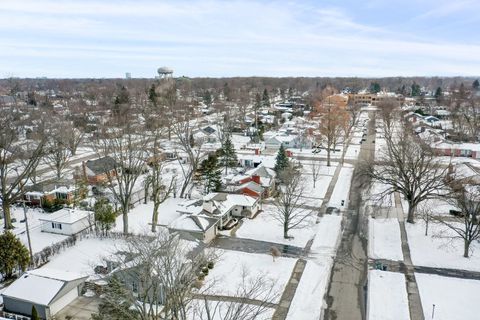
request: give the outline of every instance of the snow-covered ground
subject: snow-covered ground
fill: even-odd
[[[463,240],[457,238],[453,239],[448,237],[454,235],[453,231],[443,225],[436,223],[430,223],[428,236],[425,236],[425,223],[417,219],[416,224],[411,224],[407,223],[406,226],[412,260],[414,265],[447,268],[462,269],[467,270],[480,271],[480,244],[477,242],[472,243],[471,248],[473,249],[470,258],[463,258]]]
[[[208,301],[208,307],[210,311],[209,316],[212,318],[208,318],[206,310],[205,302],[204,300],[194,299],[191,303],[187,315],[187,319],[192,320],[204,319],[217,320],[223,320],[226,318],[230,317],[241,309],[243,314],[243,311],[249,310],[252,314],[256,314],[255,320],[271,320],[276,309],[270,308],[264,308],[264,306],[260,306],[244,304],[242,307],[237,303],[232,302],[214,301]],[[258,312],[259,308],[264,311],[259,316]]]
[[[153,209],[153,202],[149,201],[147,204],[140,204],[133,208],[128,214],[129,232],[136,233],[142,233],[149,232],[151,228]],[[168,198],[165,202],[160,205],[158,212],[158,220],[160,225],[165,226],[180,216],[180,213],[176,212],[177,205],[186,199],[176,198]],[[123,231],[123,216],[121,215],[116,218],[116,223],[114,230],[121,232]]]
[[[49,213],[44,213],[42,209],[34,208],[28,208],[27,213],[32,249],[34,254],[51,245],[67,238],[67,236],[43,232],[41,230],[41,221],[38,220],[44,217],[48,217]],[[23,208],[14,206],[11,209],[11,216],[17,220],[13,224],[15,228],[13,232],[22,242],[28,249],[28,241],[25,223],[19,222],[24,219]]]
[[[405,277],[402,273],[398,273],[375,270],[370,270],[368,274],[368,294],[367,317],[368,320],[410,320],[409,312],[408,299],[405,282]]]
[[[348,164],[344,164],[340,171],[337,182],[335,186],[328,205],[329,206],[341,208],[348,208],[348,200],[351,182],[354,168]],[[344,200],[344,205],[341,204],[342,200]]]
[[[310,250],[312,256],[316,259],[322,259],[327,256],[334,256],[339,239],[341,231],[341,227],[342,217],[335,215],[325,215],[320,218],[318,223],[316,227],[315,237]]]
[[[94,275],[94,267],[98,265],[105,265],[103,259],[115,253],[120,248],[122,241],[109,239],[88,238],[79,241],[72,247],[66,249],[62,252],[52,257],[50,262],[41,267],[42,268],[55,269],[65,271],[74,272],[82,275],[89,276]]]
[[[368,256],[371,258],[403,261],[403,255],[401,245],[400,227],[397,219],[385,219],[375,218],[377,219],[369,218],[369,237]]]
[[[300,319],[305,320],[315,320],[319,319],[324,306],[321,302],[321,299],[324,295],[328,285],[333,261],[340,235],[342,216],[326,215],[321,218],[317,228],[315,237],[311,249],[311,259],[308,260],[290,307],[287,319],[292,320]]]
[[[247,253],[234,251],[219,250],[220,257],[219,260],[206,278],[205,287],[208,293],[220,295],[227,295],[232,296],[242,287],[242,283],[245,279],[248,286],[249,281],[259,277],[272,283],[274,291],[278,293],[275,302],[278,302],[292,273],[296,260],[291,258],[279,257],[274,260],[271,255]],[[258,299],[266,298],[261,295]],[[246,274],[246,279],[241,275]]]
[[[309,206],[313,206],[320,207],[322,203],[332,178],[331,176],[319,176],[316,181],[314,186],[312,175],[302,175],[302,179],[304,183],[304,189],[302,193],[305,199]]]
[[[265,241],[302,247],[312,238],[315,232],[316,224],[315,224],[316,216],[314,213],[306,222],[307,226],[300,229],[296,229],[289,231],[289,235],[293,237],[292,239],[285,239],[283,236],[283,227],[281,223],[273,218],[277,209],[274,205],[263,205],[263,212],[259,213],[254,219],[244,219],[241,227],[236,232],[236,237]]]
[[[327,259],[324,261],[308,261],[305,268],[291,304],[287,317],[288,320],[295,320],[299,319],[304,320],[319,320],[323,306],[321,302],[329,282],[331,267],[333,263],[331,259]]]
[[[478,297],[480,290],[480,281],[448,277],[444,277],[435,275],[416,273],[415,276],[418,286],[422,303],[425,319],[446,320],[460,319],[463,320],[476,320],[480,318],[479,313],[476,307],[478,302]],[[432,317],[433,305],[435,305],[434,317]]]

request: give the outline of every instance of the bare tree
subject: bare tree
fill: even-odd
[[[313,188],[317,187],[316,186],[316,181],[317,183],[319,176],[320,178],[321,167],[320,162],[317,160],[313,158],[312,158],[310,166],[312,175],[313,183]]]
[[[143,320],[160,319],[187,319],[189,304],[194,297],[192,290],[198,283],[198,273],[207,262],[215,260],[214,253],[208,254],[201,253],[193,254],[186,243],[177,236],[168,234],[168,232],[159,232],[154,237],[146,236],[135,236],[127,238],[124,245],[119,246],[118,251],[113,258],[113,262],[117,267],[112,276],[109,287],[117,290],[108,291],[103,297],[96,319],[139,319]]]
[[[366,176],[374,182],[378,182],[387,186],[378,196],[385,197],[397,192],[404,196],[408,203],[408,214],[407,221],[413,224],[415,215],[415,210],[420,203],[428,199],[436,198],[445,191],[447,167],[438,160],[430,148],[422,143],[412,134],[410,129],[403,126],[397,130],[386,131],[386,150],[383,151],[378,161],[370,161],[363,163],[360,171],[362,175]]]
[[[319,131],[320,135],[320,142],[325,145],[327,153],[327,166],[330,166],[331,151],[339,144],[343,142],[345,130],[348,126],[349,120],[349,115],[345,108],[332,101],[328,97],[323,101],[316,101],[316,115],[320,117]]]
[[[272,308],[276,306],[274,302],[278,299],[279,294],[275,288],[275,282],[271,279],[265,278],[262,274],[252,278],[246,269],[242,269],[242,278],[241,285],[237,288],[235,292],[231,297],[230,301],[212,301],[205,297],[202,302],[193,303],[193,318],[201,320],[212,320],[216,319],[229,320],[268,320],[266,313]]]
[[[45,148],[45,160],[48,166],[56,172],[56,176],[59,180],[62,176],[62,172],[67,168],[68,162],[72,155],[71,151],[69,147],[67,139],[64,132],[58,128],[54,128],[49,131]]]
[[[186,156],[186,163],[182,163],[179,158],[179,163],[181,167],[183,175],[183,183],[181,188],[179,197],[181,198],[185,197],[188,190],[192,183],[194,175],[198,168],[200,163],[201,157],[203,154],[202,149],[203,141],[200,139],[194,139],[194,132],[197,127],[198,129],[198,119],[192,120],[188,113],[185,112],[178,115],[176,122],[172,126],[172,131],[180,149]]]
[[[28,180],[35,171],[39,163],[43,156],[45,141],[44,135],[39,135],[39,139],[35,141],[26,141],[20,143],[17,132],[17,128],[13,110],[6,108],[2,108],[0,112],[0,196],[1,197],[4,220],[4,228],[9,229],[13,228],[11,221],[10,205],[22,197],[24,193],[24,187]]]
[[[473,242],[480,239],[480,185],[477,184],[473,185],[463,183],[457,180],[453,180],[448,184],[452,191],[448,200],[451,204],[460,209],[460,213],[454,216],[450,219],[446,219],[443,217],[435,217],[435,220],[446,226],[455,233],[454,234],[453,238],[463,239],[464,245],[463,257],[467,258],[469,257],[470,247]]]
[[[279,187],[278,195],[274,202],[276,209],[273,218],[283,225],[284,239],[292,238],[288,234],[289,231],[293,229],[298,229],[308,225],[308,218],[313,214],[312,210],[306,208],[306,202],[303,197],[304,189],[302,178],[299,173],[292,168],[288,168],[278,174],[282,182],[282,183]]]
[[[69,126],[65,128],[64,136],[65,135],[69,151],[70,151],[73,157],[76,153],[79,146],[82,142],[84,138],[85,134],[84,132],[77,128],[71,127],[73,126]]]
[[[145,170],[147,155],[146,149],[148,141],[148,137],[141,133],[137,133],[131,124],[127,123],[120,127],[110,128],[111,133],[104,137],[98,138],[95,143],[97,154],[103,157],[109,157],[115,160],[107,163],[113,166],[113,171],[106,167],[105,172],[107,180],[106,185],[112,193],[115,199],[121,206],[121,210],[123,217],[123,232],[128,234],[128,216],[136,183],[140,176]]]
[[[425,224],[425,236],[428,236],[428,234],[430,223],[432,220],[434,216],[433,215],[431,208],[426,205],[420,205],[417,209],[417,215],[419,215],[424,222]]]

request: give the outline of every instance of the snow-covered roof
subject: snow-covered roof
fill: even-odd
[[[76,222],[85,218],[87,218],[93,213],[89,211],[88,211],[73,209],[64,208],[51,214],[45,217],[43,217],[39,219],[40,221],[53,222],[69,224],[72,224]]]
[[[169,226],[171,229],[178,230],[198,232],[203,232],[207,230],[213,226],[218,220],[199,215],[182,215],[174,220]]]
[[[31,271],[24,274],[7,288],[2,294],[4,296],[26,301],[41,305],[48,305],[58,294],[67,283],[71,281],[87,278],[74,273],[68,274],[69,272],[50,269],[43,269],[42,271],[38,270]]]

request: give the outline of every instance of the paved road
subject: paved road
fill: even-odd
[[[240,251],[249,253],[253,253],[270,254],[271,247],[275,247],[281,252],[282,256],[296,258],[305,256],[305,249],[300,247],[269,242],[256,240],[239,238],[233,237],[222,236],[218,236],[209,246],[220,249],[229,250]]]
[[[354,320],[365,319],[365,294],[364,290],[366,281],[367,269],[366,241],[363,230],[364,220],[360,211],[362,201],[361,194],[362,189],[366,181],[355,174],[358,172],[358,162],[371,159],[373,158],[375,148],[371,148],[372,142],[375,138],[375,126],[374,113],[371,111],[369,115],[370,119],[367,140],[362,145],[359,155],[359,160],[356,164],[352,185],[350,192],[349,209],[344,216],[344,222],[345,226],[340,245],[338,249],[334,264],[329,286],[325,299],[327,303],[327,308],[324,314],[324,320]]]

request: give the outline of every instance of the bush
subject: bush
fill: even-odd
[[[214,263],[215,262],[211,261],[210,262],[209,261],[207,265],[208,269],[213,269],[214,265]]]
[[[204,268],[203,267],[202,272],[205,276],[209,274],[209,269],[208,268]]]

